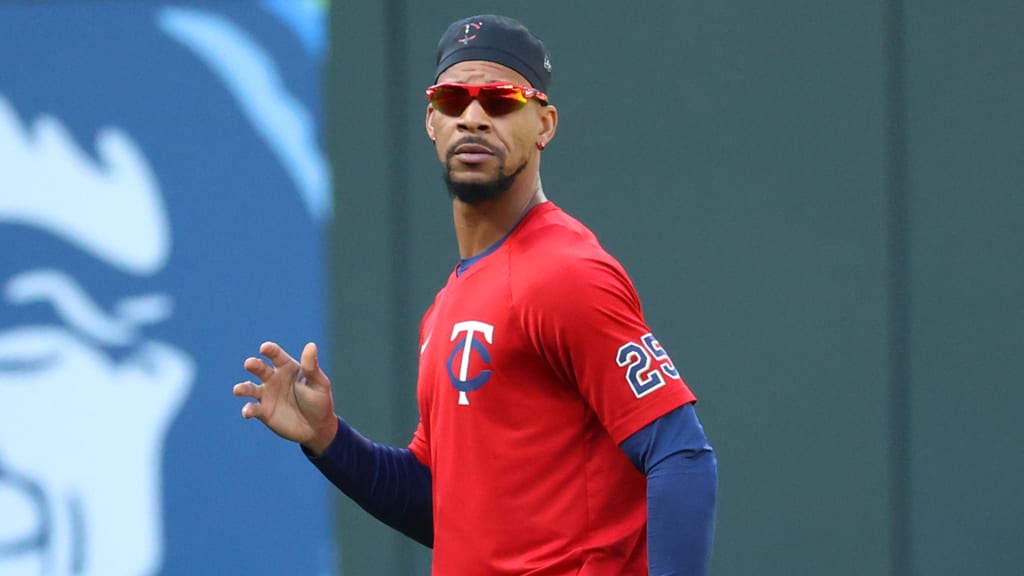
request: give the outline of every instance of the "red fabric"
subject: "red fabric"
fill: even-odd
[[[665,384],[638,394],[627,375],[638,357],[622,352],[639,348],[649,333],[633,285],[620,265],[600,247],[590,230],[549,202],[534,208],[502,244],[459,276],[453,273],[422,321],[418,393],[421,420],[409,448],[432,471],[434,524],[433,573],[440,576],[515,575],[646,575],[646,481],[617,445],[661,415],[696,399],[665,357],[651,358],[646,370],[634,372],[633,377],[650,382],[656,377]],[[461,383],[475,380],[479,388]]]

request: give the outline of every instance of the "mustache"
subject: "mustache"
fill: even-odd
[[[461,146],[467,144],[472,144],[481,146],[487,148],[493,155],[501,157],[500,153],[486,140],[478,136],[466,136],[451,145],[446,152],[446,160],[450,160],[456,153],[455,151]]]

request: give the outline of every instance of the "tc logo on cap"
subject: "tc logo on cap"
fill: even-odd
[[[471,34],[471,31],[474,32],[481,29],[483,22],[474,23],[466,23],[463,38],[457,39],[458,43],[467,44],[471,41],[476,38],[476,33]]]

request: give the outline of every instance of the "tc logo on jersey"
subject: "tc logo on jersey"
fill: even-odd
[[[451,339],[455,344],[447,360],[447,373],[452,384],[459,392],[458,405],[470,405],[467,393],[481,388],[491,378],[492,370],[483,368],[491,364],[491,356],[487,345],[493,344],[494,326],[478,321],[465,321],[454,324]]]
[[[639,398],[665,385],[667,379],[682,380],[668,355],[653,334],[649,333],[641,337],[640,342],[627,342],[618,348],[616,360],[618,366],[626,368],[626,379],[636,397]]]

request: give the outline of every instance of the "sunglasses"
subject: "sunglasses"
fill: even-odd
[[[479,84],[442,83],[426,88],[426,95],[433,108],[448,116],[460,116],[474,99],[478,101],[486,113],[491,116],[499,116],[511,113],[524,107],[530,98],[534,98],[543,105],[547,105],[547,96],[542,92],[535,89],[502,82]]]

